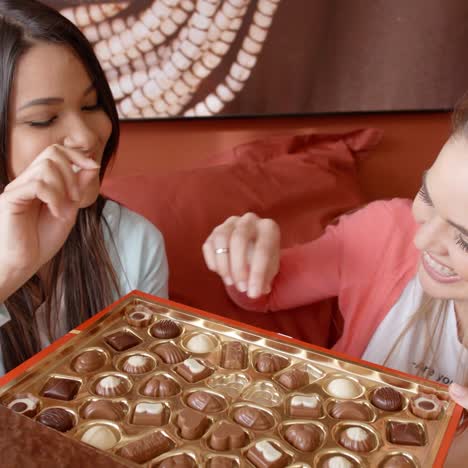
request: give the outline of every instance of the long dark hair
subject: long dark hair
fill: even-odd
[[[96,202],[87,208],[79,210],[76,223],[62,248],[51,261],[46,279],[40,279],[37,274],[4,302],[12,319],[0,329],[5,370],[10,370],[40,350],[40,339],[34,314],[39,304],[44,304],[49,338],[53,339],[58,310],[66,310],[66,326],[71,329],[110,303],[118,292],[118,280],[105,245],[102,229],[107,225],[102,215],[105,199],[99,196]],[[88,41],[77,27],[55,10],[34,0],[0,0],[0,194],[9,182],[7,170],[7,160],[9,152],[8,122],[10,95],[16,66],[20,57],[37,42],[63,45],[72,49],[79,58],[93,81],[100,105],[112,122],[112,132],[105,148],[101,164],[100,176],[101,180],[117,148],[119,137],[119,121],[114,101],[104,73]]]

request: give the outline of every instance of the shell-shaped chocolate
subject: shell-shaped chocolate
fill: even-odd
[[[339,443],[344,447],[350,450],[357,452],[370,452],[373,448],[373,441],[372,437],[368,431],[360,427],[356,426],[352,426],[347,428],[341,432],[339,439]]]
[[[151,327],[150,332],[153,337],[161,339],[171,339],[177,337],[181,334],[182,330],[178,324],[172,320],[168,319],[164,319],[157,322]]]
[[[139,374],[149,372],[154,366],[153,361],[148,356],[137,354],[127,357],[122,366],[122,370],[130,374]]]
[[[142,390],[142,394],[146,396],[157,397],[167,397],[175,395],[180,391],[180,387],[174,380],[163,375],[158,375],[152,377],[147,381]]]
[[[277,380],[285,387],[291,390],[307,385],[309,382],[309,377],[308,373],[298,368],[294,368],[284,372]]]
[[[72,367],[77,373],[81,374],[85,373],[94,372],[104,366],[106,359],[105,355],[103,353],[96,350],[89,350],[84,352],[77,356],[73,362]]]
[[[254,430],[266,430],[271,428],[274,424],[274,420],[272,416],[264,411],[254,407],[248,406],[243,406],[238,408],[234,411],[233,416],[234,420],[239,424],[245,427],[250,428]]]
[[[98,395],[111,397],[116,396],[120,396],[126,393],[128,389],[127,384],[121,377],[113,375],[109,375],[99,380],[95,387],[95,391]]]
[[[283,437],[295,448],[302,451],[309,452],[316,450],[321,443],[322,433],[318,427],[312,424],[292,424],[287,427]]]
[[[352,468],[356,465],[349,460],[349,459],[344,457],[340,455],[335,455],[325,460],[325,461],[321,467],[322,468]]]
[[[202,412],[213,413],[221,411],[225,406],[224,401],[219,397],[213,394],[203,391],[195,391],[190,394],[187,398],[187,404],[192,408]]]
[[[74,424],[74,418],[72,414],[68,411],[62,408],[55,407],[51,408],[47,408],[37,416],[36,420],[41,423],[56,430],[60,432],[65,432],[73,428]]]
[[[274,373],[279,371],[287,367],[289,363],[288,359],[281,356],[266,352],[261,352],[258,356],[255,363],[255,367],[258,372],[263,373]]]
[[[158,355],[162,359],[164,363],[169,364],[175,364],[183,361],[189,356],[183,350],[176,345],[170,342],[165,343],[161,344],[154,348],[154,353]]]
[[[117,421],[123,419],[125,412],[125,408],[123,404],[117,402],[113,402],[106,400],[97,400],[89,402],[81,412],[83,418],[88,419],[101,419]]]
[[[338,419],[345,419],[363,421],[370,421],[372,418],[372,414],[370,410],[366,405],[358,403],[351,401],[345,401],[341,402],[337,402],[332,406],[330,410],[330,414],[333,418]]]
[[[402,409],[403,405],[403,400],[402,396],[400,392],[391,387],[380,387],[373,392],[371,399],[372,404],[378,408],[387,411],[398,411]]]

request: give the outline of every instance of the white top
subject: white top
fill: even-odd
[[[119,281],[119,294],[115,294],[115,300],[133,290],[138,289],[147,293],[166,298],[168,297],[168,268],[163,237],[153,224],[138,214],[110,200],[107,201],[103,210],[103,215],[110,229],[106,229],[103,225],[104,240]],[[40,306],[36,312],[42,348],[49,344],[46,330],[45,317]],[[11,319],[5,306],[0,303],[0,327]],[[62,336],[68,331],[60,317],[64,318],[64,314],[60,314],[57,324],[56,337]],[[0,376],[5,373],[0,346]]]

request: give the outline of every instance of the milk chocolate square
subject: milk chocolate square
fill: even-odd
[[[400,445],[419,446],[425,446],[425,436],[423,431],[419,424],[408,422],[409,423],[400,422],[396,422],[392,421],[387,424],[387,432],[388,438],[391,443]]]
[[[120,352],[128,349],[137,345],[141,343],[141,340],[136,336],[131,333],[124,331],[119,331],[110,335],[105,338],[106,343],[110,345],[113,349]]]

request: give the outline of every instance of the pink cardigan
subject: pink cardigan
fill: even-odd
[[[229,296],[242,308],[259,312],[268,312],[305,305],[325,298],[337,296],[340,310],[344,319],[344,331],[334,349],[355,357],[361,357],[378,326],[402,293],[407,284],[417,271],[419,252],[412,243],[417,226],[412,215],[410,200],[395,199],[388,201],[377,201],[356,212],[341,217],[338,225],[328,227],[321,237],[311,242],[283,250],[281,254],[280,270],[274,281],[271,293],[254,301],[232,287],[228,288]]]

